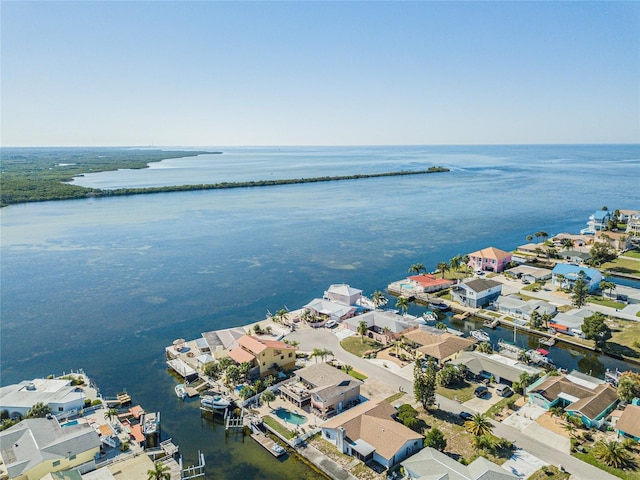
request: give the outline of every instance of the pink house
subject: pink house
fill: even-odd
[[[496,273],[503,271],[512,260],[512,254],[494,247],[489,247],[469,254],[469,267],[476,271],[492,271]]]

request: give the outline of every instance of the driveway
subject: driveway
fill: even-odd
[[[514,453],[501,467],[510,473],[517,476],[521,479],[526,479],[543,466],[549,464],[522,449],[518,448]]]
[[[465,409],[480,413],[484,413],[492,406],[504,398],[496,394],[495,389],[496,389],[495,385],[488,386],[489,393],[481,398],[475,397],[463,403]]]

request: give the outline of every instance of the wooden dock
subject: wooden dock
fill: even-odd
[[[275,441],[270,438],[265,434],[261,433],[251,433],[251,437],[255,440],[272,454],[273,456],[278,457],[286,453],[285,451],[279,452],[274,451],[273,447],[277,444]]]
[[[453,318],[457,320],[465,320],[472,315],[471,314],[470,312],[463,312],[465,313],[460,313],[453,315]]]

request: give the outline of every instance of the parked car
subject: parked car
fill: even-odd
[[[496,394],[503,397],[509,397],[514,394],[513,390],[507,385],[501,384],[496,387]]]
[[[475,389],[474,393],[476,397],[480,398],[484,396],[489,392],[487,387],[483,385],[480,385]]]
[[[328,320],[330,321],[326,322],[325,327],[330,328],[334,328],[338,326],[338,322],[337,322],[334,320]]]
[[[463,411],[459,413],[459,417],[464,420],[469,420],[473,418],[473,416],[471,413],[464,411]]]

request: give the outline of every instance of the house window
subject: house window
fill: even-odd
[[[325,431],[325,434],[326,438],[330,438],[330,434],[329,431]]]
[[[71,455],[69,458],[69,460],[74,460],[76,459],[76,455],[74,454],[75,455]]]
[[[266,362],[263,362],[262,365],[265,366],[266,364]]]
[[[282,361],[284,359],[284,355],[282,355],[281,358]]]
[[[289,353],[288,357],[291,358],[292,357],[292,353]]]
[[[59,466],[61,462],[59,461],[61,460],[57,460],[53,462],[52,466],[55,467]]]
[[[64,411],[64,408],[62,407],[58,407],[58,411],[60,412]]]

